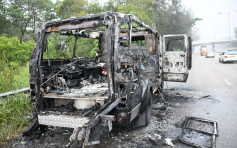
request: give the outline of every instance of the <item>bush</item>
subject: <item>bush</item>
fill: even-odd
[[[6,64],[0,68],[0,82],[1,80],[0,87],[0,93],[6,92],[9,91],[23,88],[28,87],[29,87],[29,80],[30,76],[29,71],[29,62],[27,62],[26,66],[19,66],[15,69],[11,68],[12,67],[7,64]],[[2,63],[1,61],[0,64]],[[4,62],[3,63],[4,65]]]
[[[28,66],[31,55],[32,50],[34,45],[34,41],[23,42],[21,45],[20,42],[16,37],[10,38],[5,35],[1,35],[3,36],[0,36],[0,80],[0,93],[1,93],[12,90],[24,88],[29,86],[29,68]]]
[[[31,41],[23,42],[21,45],[19,39],[16,37],[14,37],[10,38],[5,35],[1,35],[3,36],[0,36],[0,57],[2,60],[4,56],[7,61],[8,61],[11,68],[15,68],[20,65],[23,65],[30,60],[31,55],[33,47],[34,47],[34,41]]]
[[[10,66],[8,61],[5,55],[3,54],[1,59],[0,62],[0,83],[1,81],[0,86],[0,93],[2,93],[11,89],[11,86],[13,82],[14,78],[13,70]]]

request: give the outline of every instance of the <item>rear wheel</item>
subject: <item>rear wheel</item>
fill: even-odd
[[[68,147],[69,148],[81,148],[82,146],[82,142],[78,140],[75,140],[71,141]]]

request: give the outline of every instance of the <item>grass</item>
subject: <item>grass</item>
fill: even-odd
[[[13,138],[19,133],[23,133],[21,132],[28,126],[31,121],[26,116],[30,115],[31,108],[29,95],[21,93],[20,93],[13,96],[9,96],[6,98],[0,98],[0,143],[8,139]],[[19,66],[13,69],[7,62],[8,61],[4,60],[0,62],[0,93],[4,93],[5,92],[23,88],[28,87],[29,87],[29,76],[30,78],[29,69],[29,63],[26,63],[27,66]]]
[[[27,87],[29,87],[29,76],[30,78],[29,69],[29,63],[27,63],[26,66],[22,66],[18,67],[15,69],[10,68],[8,65],[5,65],[3,69],[0,73],[0,83],[1,81],[0,88],[0,93],[4,93],[5,92],[10,91]]]
[[[8,139],[13,138],[14,138],[14,136],[21,132],[25,129],[25,127],[29,126],[29,125],[31,121],[28,117],[27,119],[26,116],[30,115],[31,107],[30,102],[29,95],[21,93],[13,96],[9,96],[6,98],[0,98],[0,142],[2,142]]]
[[[12,84],[12,89],[16,90],[17,89],[26,88],[24,87],[29,87],[29,80],[30,76],[29,71],[29,63],[25,64],[28,66],[24,67],[19,67],[15,72],[14,78],[13,78],[14,80]]]

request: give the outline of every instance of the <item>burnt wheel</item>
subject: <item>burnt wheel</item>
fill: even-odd
[[[147,103],[147,107],[145,113],[145,125],[147,126],[149,123],[151,118],[152,108],[152,94],[149,90],[148,94],[148,98],[146,99],[148,99]]]
[[[82,145],[81,141],[77,140],[72,140],[74,141],[71,141],[68,147],[69,148],[81,148],[82,146]]]

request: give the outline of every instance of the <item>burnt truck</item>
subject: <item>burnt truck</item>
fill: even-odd
[[[30,64],[30,99],[32,106],[32,116],[34,120],[33,124],[22,134],[25,136],[30,135],[36,131],[44,129],[48,126],[64,127],[73,129],[68,147],[85,147],[98,144],[100,135],[107,133],[115,126],[130,127],[130,128],[144,126],[148,125],[151,117],[153,93],[158,89],[162,89],[164,81],[186,82],[188,75],[188,71],[191,67],[191,39],[184,34],[174,35],[167,35],[161,36],[158,32],[153,30],[147,25],[137,19],[134,15],[117,13],[109,11],[103,14],[92,15],[76,18],[70,18],[66,20],[53,20],[44,24],[39,31],[36,44],[32,53]],[[89,48],[93,48],[94,54],[82,57]]]

